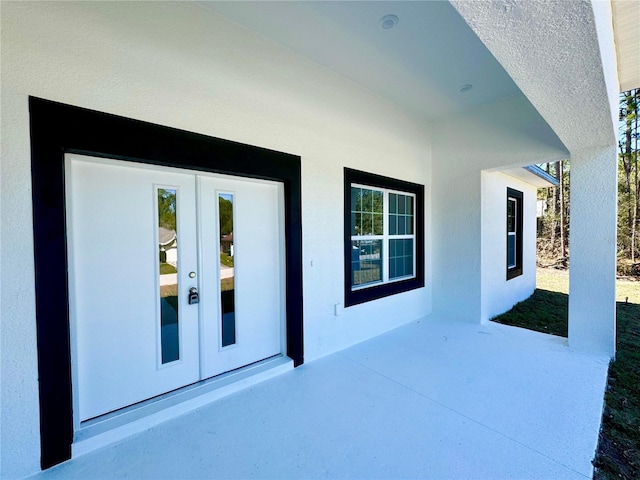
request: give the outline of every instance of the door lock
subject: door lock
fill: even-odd
[[[199,295],[196,287],[193,287],[189,288],[188,300],[188,304],[191,305],[199,303]]]

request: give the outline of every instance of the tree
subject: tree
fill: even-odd
[[[176,231],[176,191],[174,190],[160,188],[158,191],[158,206],[159,226],[171,230]]]
[[[618,272],[623,275],[640,275],[640,191],[640,160],[639,156],[640,132],[638,128],[638,121],[640,106],[640,89],[634,89],[620,94],[619,101],[619,144],[618,185]],[[539,190],[538,199],[545,201],[545,210],[538,234],[538,251],[540,262],[553,265],[566,264],[568,258],[569,216],[570,209],[569,198],[569,161],[565,161],[547,164],[545,170],[559,181],[558,187]]]
[[[569,200],[570,190],[569,185],[570,167],[568,160],[545,164],[546,172],[555,177],[559,186],[540,189],[538,193],[538,199],[544,201],[543,215],[539,223],[538,240],[538,254],[540,263],[560,267],[566,267],[568,262],[569,216]]]
[[[619,257],[623,260],[630,260],[633,265],[640,255],[640,247],[638,239],[640,200],[640,184],[638,172],[638,141],[639,137],[638,124],[638,118],[640,99],[640,89],[634,89],[620,94],[619,117],[620,121],[619,126],[619,207],[618,230],[618,247]]]
[[[221,195],[219,198],[220,231],[220,235],[227,235],[233,232],[233,204],[231,198],[227,199]]]

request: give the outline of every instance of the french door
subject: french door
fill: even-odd
[[[66,180],[67,231],[74,404],[79,421],[87,420],[181,387],[255,362],[282,353],[284,336],[282,184],[74,155],[67,155],[65,164]]]

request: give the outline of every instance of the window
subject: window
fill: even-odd
[[[349,306],[424,286],[424,242],[423,238],[424,224],[423,204],[424,186],[345,168],[345,305]]]
[[[507,280],[511,279],[522,274],[522,228],[523,196],[522,192],[507,187],[507,236],[506,240],[507,248]]]

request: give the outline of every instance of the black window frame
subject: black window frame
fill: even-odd
[[[505,251],[506,255],[506,281],[510,280],[523,274],[522,262],[523,256],[522,246],[523,244],[523,192],[507,187],[506,205],[507,209],[505,217],[506,237],[506,247]],[[508,205],[510,197],[516,199],[516,223],[515,227],[516,245],[516,257],[515,266],[510,268],[509,265],[509,232]]]
[[[424,287],[425,283],[425,272],[424,197],[424,186],[414,183],[352,169],[344,167],[344,297],[345,308],[404,292]],[[351,234],[351,184],[356,184],[409,193],[415,195],[415,276],[408,279],[373,285],[352,290],[351,282],[352,276],[352,266],[351,257],[352,253]]]

